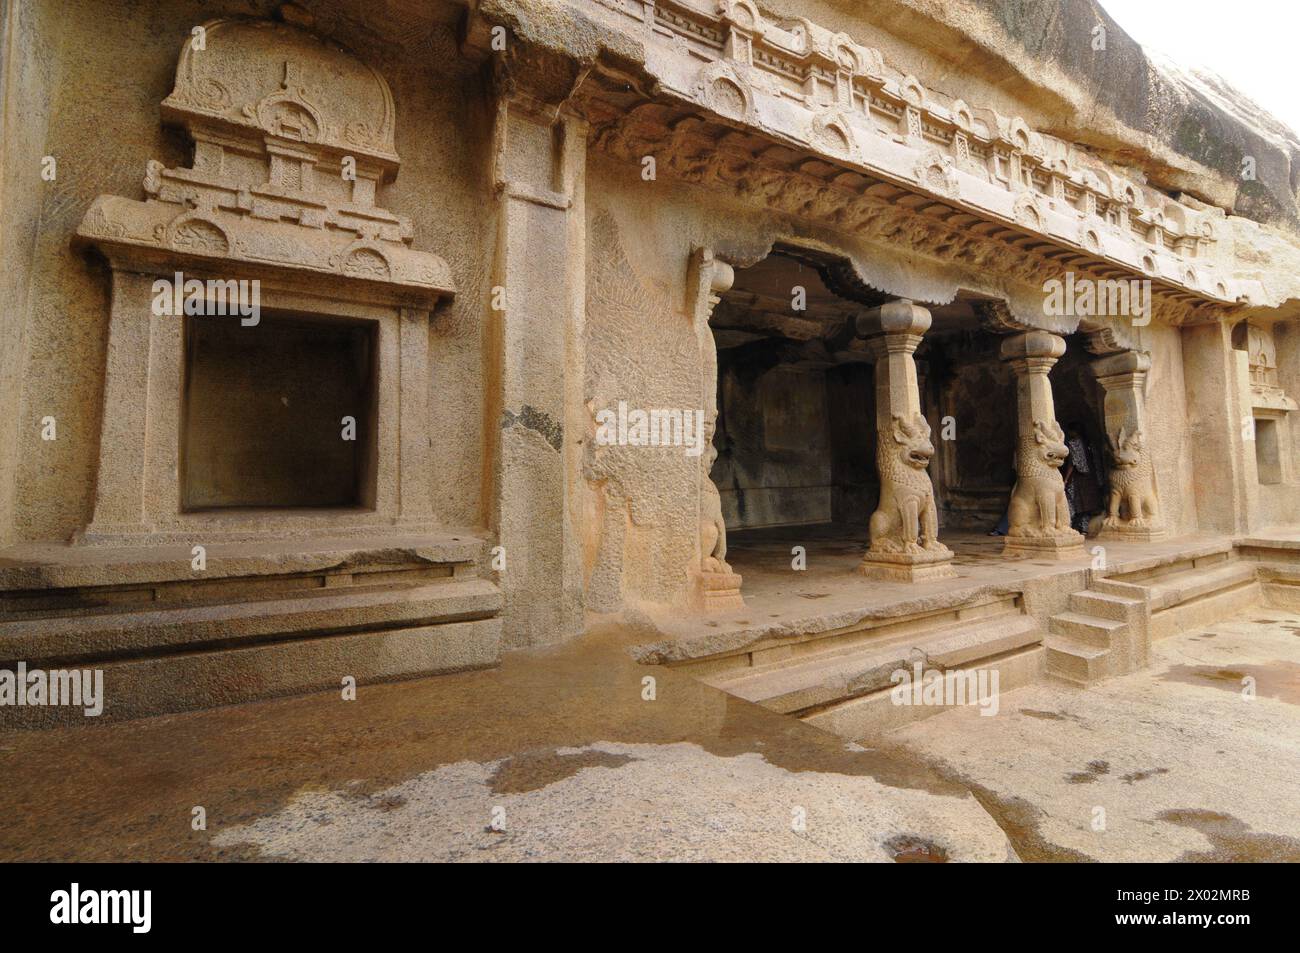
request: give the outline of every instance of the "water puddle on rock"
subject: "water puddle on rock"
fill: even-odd
[[[1258,696],[1276,699],[1291,704],[1300,704],[1300,664],[1284,661],[1273,661],[1264,664],[1224,666],[1206,665],[1175,665],[1159,677],[1163,680],[1213,687],[1229,691],[1242,692],[1247,686],[1246,678],[1253,679],[1253,689]]]
[[[948,851],[940,845],[930,840],[914,835],[905,834],[892,837],[883,844],[897,863],[946,863],[949,858]]]
[[[1199,831],[1210,841],[1211,847],[1208,851],[1189,851],[1178,858],[1178,862],[1300,862],[1300,840],[1285,836],[1254,832],[1247,824],[1230,815],[1206,810],[1190,809],[1176,809],[1160,812],[1158,819]]]

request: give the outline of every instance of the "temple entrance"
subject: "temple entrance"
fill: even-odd
[[[754,267],[737,271],[735,284],[714,310],[711,323],[718,352],[718,420],[714,443],[719,453],[711,474],[720,494],[729,533],[753,529],[836,523],[865,527],[877,490],[873,449],[875,428],[871,357],[863,350],[831,351],[826,340],[861,307],[832,293],[809,263],[777,251]],[[799,312],[791,303],[801,290],[807,307]]]
[[[1083,333],[1066,336],[1066,352],[1053,369],[1050,376],[1057,417],[1065,433],[1070,456],[1066,475],[1073,478],[1067,483],[1074,526],[1082,532],[1094,532],[1096,521],[1105,508],[1110,461],[1104,424],[1103,407],[1104,394],[1092,365],[1097,357],[1088,351]]]
[[[737,270],[732,287],[722,295],[709,321],[718,353],[716,458],[710,476],[719,493],[731,565],[754,584],[761,581],[754,573],[787,572],[801,553],[850,572],[872,538],[869,523],[881,497],[876,431],[883,425],[877,415],[879,358],[855,321],[890,298],[852,282],[848,263],[781,246],[753,267]],[[929,457],[918,465],[933,483],[935,516],[942,541],[955,551],[958,565],[983,560],[1003,563],[1001,535],[1016,480],[1016,452],[1020,441],[1016,369],[1001,348],[1010,335],[988,317],[996,302],[963,292],[950,304],[925,306],[931,323],[915,346],[916,401],[930,435],[917,438],[920,453]],[[1081,499],[1088,517],[1098,518],[1104,509],[1107,458],[1100,388],[1083,335],[1071,335],[1047,376],[1063,438],[1087,467]],[[1071,486],[1071,512],[1078,501]]]
[[[826,280],[828,264],[797,250],[779,248],[751,268],[737,269],[734,283],[713,311],[710,321],[718,354],[718,415],[714,444],[718,454],[710,475],[718,490],[727,531],[729,559],[743,575],[774,559],[788,569],[793,545],[860,553],[868,536],[868,523],[879,493],[875,459],[875,406],[872,356],[842,331],[865,306],[832,291]]]
[[[1006,511],[1016,479],[1015,456],[1018,441],[1015,373],[999,353],[1004,337],[982,327],[978,314],[983,305],[976,297],[959,296],[951,305],[931,308],[934,322],[916,353],[923,407],[936,435],[936,456],[930,467],[940,518],[947,535],[998,530]],[[1083,334],[1066,336],[1066,351],[1048,374],[1057,418],[1073,454],[1082,457],[1079,501],[1085,514],[1095,517],[1103,508],[1107,461],[1101,404],[1103,396],[1090,363],[1096,358],[1087,350]]]
[[[936,453],[930,469],[941,523],[947,537],[964,533],[977,536],[995,529],[1006,512],[1014,484],[1017,435],[1015,374],[998,353],[1002,337],[982,327],[979,299],[962,296],[949,305],[932,308],[933,323],[916,354],[922,402],[936,436]]]

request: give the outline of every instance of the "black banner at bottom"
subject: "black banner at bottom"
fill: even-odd
[[[1284,930],[1293,923],[1291,869],[1285,865],[1058,865],[952,866],[923,875],[915,868],[828,865],[775,875],[742,864],[706,872],[688,869],[601,870],[548,870],[542,881],[536,868],[460,870],[452,881],[449,870],[413,865],[8,865],[0,869],[0,900],[6,939],[64,934],[129,943],[181,939],[338,939],[354,930],[409,937],[412,931],[450,928],[449,917],[483,921],[496,933],[502,923],[553,927],[579,914],[574,927],[625,921],[633,938],[647,927],[662,930],[676,905],[695,922],[710,908],[731,940],[753,928],[766,935],[774,915],[789,923],[791,915],[814,929],[834,923],[841,928],[856,918],[877,937],[898,930],[949,928],[982,923],[1001,932],[1044,927],[1069,938],[1127,934],[1166,935],[1183,943],[1193,933],[1228,942],[1257,930]]]

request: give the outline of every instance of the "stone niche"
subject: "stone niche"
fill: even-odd
[[[216,317],[185,317],[185,387],[180,454],[182,511],[191,512],[223,508],[374,507],[375,440],[374,397],[375,330],[373,321],[319,321],[306,316],[263,313],[258,328],[249,328]],[[341,440],[343,418],[353,418],[355,440]]]
[[[413,248],[411,222],[378,206],[381,188],[398,173],[393,98],[383,77],[351,54],[293,25],[229,18],[206,23],[204,50],[183,45],[172,91],[162,104],[163,122],[183,128],[193,143],[192,167],[171,169],[149,160],[143,181],[144,199],[100,195],[85,215],[73,242],[103,254],[113,273],[98,477],[92,521],[77,538],[88,543],[162,542],[190,538],[249,538],[363,532],[396,527],[413,533],[432,530],[429,323],[437,303],[455,292],[444,260]]]
[[[1288,419],[1297,412],[1298,402],[1283,389],[1279,374],[1277,349],[1274,325],[1248,321],[1240,321],[1233,329],[1232,342],[1235,349],[1246,353],[1250,408],[1254,425],[1254,447],[1258,482],[1263,485],[1290,484],[1296,479],[1293,447]]]

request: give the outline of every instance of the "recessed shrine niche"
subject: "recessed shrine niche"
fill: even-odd
[[[219,317],[193,316],[185,318],[185,384],[181,448],[182,510],[189,513],[220,509],[314,507],[369,508],[374,506],[375,426],[375,321],[326,320],[304,315],[263,313],[255,329]]]
[[[193,143],[193,165],[172,170],[151,159],[144,168],[143,199],[103,195],[94,200],[74,240],[103,254],[113,271],[99,466],[93,519],[78,538],[87,543],[167,542],[203,530],[206,538],[352,533],[392,527],[416,533],[433,529],[431,484],[429,323],[439,302],[455,293],[446,262],[414,247],[411,221],[380,206],[383,187],[397,175],[394,103],[384,77],[353,55],[296,26],[268,21],[227,19],[204,24],[204,50],[184,43],[173,90],[162,104],[163,122],[182,128]]]
[[[1293,483],[1294,454],[1288,417],[1297,411],[1297,400],[1282,388],[1278,368],[1278,356],[1274,325],[1244,319],[1233,327],[1232,342],[1235,349],[1244,352],[1253,422],[1257,480],[1261,485],[1268,485]]]

